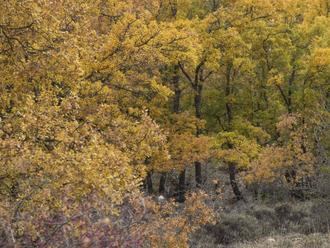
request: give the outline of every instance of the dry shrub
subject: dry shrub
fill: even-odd
[[[222,244],[228,244],[247,240],[251,240],[256,238],[260,235],[262,231],[258,223],[257,219],[253,217],[248,215],[238,214],[231,214],[222,216],[222,220],[213,226],[208,226],[207,229],[216,239],[217,243]]]
[[[0,215],[0,247],[93,247],[97,248],[106,247],[183,247],[188,247],[188,239],[190,235],[204,225],[212,222],[214,218],[212,209],[205,204],[205,201],[208,196],[202,192],[195,192],[187,195],[185,204],[179,204],[174,201],[166,201],[158,202],[150,197],[146,197],[139,193],[134,194],[129,198],[119,207],[120,211],[116,214],[110,212],[101,203],[90,206],[90,202],[85,202],[70,216],[63,212],[47,212],[32,220],[34,225],[29,224],[28,219],[23,219],[19,222],[11,223],[10,218]]]

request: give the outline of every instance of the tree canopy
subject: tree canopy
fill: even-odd
[[[61,232],[75,237],[75,245],[99,243],[87,235],[91,224],[106,216],[111,216],[111,221],[102,224],[117,232],[123,231],[115,225],[125,209],[134,212],[126,240],[115,240],[119,247],[129,240],[158,247],[165,243],[171,248],[177,241],[186,247],[188,235],[201,225],[212,222],[212,211],[205,203],[207,195],[192,187],[182,211],[173,201],[159,206],[148,196],[156,192],[152,182],[159,174],[165,180],[159,183],[163,189],[167,175],[180,175],[179,190],[184,195],[186,191],[186,169],[195,165],[196,182],[190,182],[200,189],[206,180],[204,168],[208,162],[227,169],[235,197],[239,200],[244,198],[237,183],[240,177],[246,185],[277,181],[293,188],[327,168],[329,161],[330,37],[330,5],[328,0],[207,0],[138,0],[50,1],[8,0],[0,3],[0,220],[5,226],[7,243],[15,247],[34,246],[56,247],[56,236]],[[100,215],[89,219],[80,219],[92,210]],[[48,222],[60,222],[49,233]],[[107,231],[95,235],[95,239],[108,235]],[[144,187],[152,191],[146,193]]]

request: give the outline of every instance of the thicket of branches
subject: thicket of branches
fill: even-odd
[[[189,235],[203,225],[214,222],[215,218],[206,194],[200,191],[207,180],[204,167],[206,163],[226,169],[236,200],[244,200],[241,184],[256,188],[263,184],[279,184],[284,186],[296,197],[303,199],[316,184],[319,177],[329,173],[330,25],[330,3],[326,0],[208,0],[89,0],[27,1],[6,0],[0,3],[0,246],[15,247],[164,247],[187,247]],[[187,189],[186,168],[194,169],[195,179]],[[177,182],[169,189],[169,177],[174,175]],[[154,201],[153,197],[158,193],[167,196]]]

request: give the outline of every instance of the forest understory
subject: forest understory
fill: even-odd
[[[330,177],[323,177],[315,188],[309,190],[304,199],[293,196],[289,190],[279,185],[264,185],[259,188],[259,192],[256,194],[253,188],[244,188],[243,193],[245,201],[237,201],[232,191],[226,171],[220,170],[218,166],[210,166],[207,173],[211,181],[219,180],[220,181],[216,188],[214,184],[203,185],[203,189],[211,196],[208,204],[218,213],[216,224],[208,225],[204,227],[199,231],[192,235],[190,239],[190,247],[209,248],[214,247],[247,248],[330,248],[330,215],[329,211],[330,201],[330,194],[321,192],[330,192]]]

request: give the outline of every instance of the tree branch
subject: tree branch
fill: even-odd
[[[184,65],[182,65],[179,61],[178,63],[179,67],[182,72],[184,75],[186,77],[193,87],[194,87],[195,83],[194,85],[194,82],[186,70],[185,71]]]

